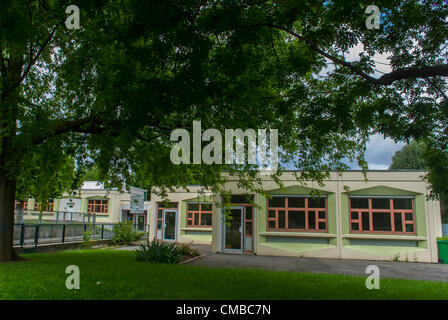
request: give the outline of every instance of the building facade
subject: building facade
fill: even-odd
[[[222,253],[231,252],[263,255],[378,260],[394,260],[428,262],[438,262],[438,255],[436,238],[442,236],[440,208],[438,201],[427,200],[428,187],[421,171],[367,171],[367,181],[361,171],[347,171],[342,174],[332,173],[329,179],[323,181],[323,187],[313,181],[297,182],[293,172],[283,172],[281,176],[283,187],[279,187],[269,176],[262,176],[262,187],[266,194],[256,193],[244,197],[245,190],[238,187],[238,181],[230,176],[225,186],[226,193],[231,193],[229,210],[224,210],[222,195],[209,192],[198,186],[192,186],[185,190],[180,189],[168,194],[168,200],[153,194],[150,201],[149,238],[167,241],[175,241],[185,243],[210,244],[213,251]]]
[[[55,199],[51,199],[44,205],[40,204],[36,199],[27,199],[24,203],[24,212],[20,219],[16,219],[16,224],[21,219],[25,223],[39,220],[50,223],[53,222],[73,222],[107,224],[113,224],[122,221],[132,221],[137,226],[139,230],[148,232],[149,228],[149,201],[145,201],[146,195],[146,190],[133,187],[121,191],[115,188],[105,188],[103,183],[96,181],[85,181],[80,189],[70,194],[64,194],[61,198]],[[132,197],[144,199],[143,206],[137,210],[131,208],[131,201]],[[18,204],[16,201],[16,210]]]

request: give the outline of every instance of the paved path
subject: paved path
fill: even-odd
[[[436,281],[448,281],[448,264],[417,263],[411,262],[394,262],[322,258],[306,258],[290,257],[260,256],[248,254],[221,254],[212,252],[209,245],[192,245],[192,247],[198,248],[201,252],[208,254],[204,257],[193,261],[187,265],[209,267],[244,268],[263,269],[277,271],[283,271],[336,274],[367,276],[365,272],[367,266],[372,265],[378,266],[380,270],[380,276],[383,278],[395,278]],[[136,247],[123,247],[116,250],[135,250]]]
[[[280,271],[338,274],[366,276],[365,270],[368,265],[375,265],[379,267],[381,277],[388,278],[395,278],[438,281],[448,281],[448,264],[417,263],[411,262],[395,262],[379,261],[357,260],[341,259],[319,258],[279,257],[271,256],[262,256],[243,254],[220,254],[211,252],[210,246],[204,246],[196,245],[196,247],[203,252],[207,253],[207,256],[188,263],[189,265],[209,267],[250,268]]]

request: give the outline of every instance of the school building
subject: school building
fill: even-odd
[[[149,239],[211,245],[213,252],[284,256],[338,258],[345,259],[396,260],[438,263],[438,255],[436,238],[442,236],[440,205],[438,201],[426,199],[429,192],[427,182],[422,179],[424,171],[367,171],[367,181],[361,171],[347,171],[341,174],[334,172],[320,185],[313,181],[297,182],[293,172],[283,172],[281,176],[283,187],[279,187],[269,176],[261,176],[263,189],[269,196],[259,193],[252,193],[249,200],[243,195],[246,191],[238,187],[237,179],[229,175],[224,189],[231,194],[229,214],[225,215],[221,194],[214,194],[198,186],[188,186],[189,190],[179,189],[168,194],[167,200],[152,194],[149,205]]]

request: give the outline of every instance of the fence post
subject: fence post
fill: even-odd
[[[39,236],[39,232],[40,224],[36,224],[35,231],[35,249],[37,249]]]
[[[105,239],[104,238],[104,224],[102,224],[101,233],[101,240]]]
[[[66,226],[64,223],[62,226],[62,243],[66,242],[65,241],[65,236]]]
[[[22,222],[21,229],[20,244],[21,247],[23,247],[24,243],[25,230],[25,226]]]

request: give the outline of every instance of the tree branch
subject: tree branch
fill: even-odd
[[[54,136],[65,133],[72,132],[84,133],[97,134],[102,134],[106,129],[103,124],[101,120],[95,117],[86,118],[75,120],[68,119],[56,120],[47,125],[47,130],[34,133],[31,137],[31,142],[33,145],[38,144],[43,142],[47,139]],[[122,125],[117,121],[112,121],[117,127]]]
[[[3,53],[3,49],[4,48],[0,47],[0,59],[1,67],[0,65],[2,72],[2,76],[5,77],[7,72],[5,59],[4,58]]]
[[[19,80],[19,84],[25,79],[31,68],[39,58],[42,53],[45,49],[53,37],[58,27],[61,23],[62,22],[60,22],[53,27],[53,29],[48,36],[44,42],[40,47],[38,51],[34,57],[30,58],[30,60],[26,68],[22,74]]]
[[[336,64],[344,66],[371,83],[379,85],[390,85],[396,81],[408,79],[423,78],[438,76],[448,76],[448,66],[447,64],[435,66],[430,66],[406,68],[397,69],[378,78],[373,77],[367,74],[359,68],[344,60],[329,54],[321,49],[319,47],[316,43],[287,28],[273,24],[258,24],[258,25],[277,29],[285,32],[308,44],[312,50],[329,59]]]

